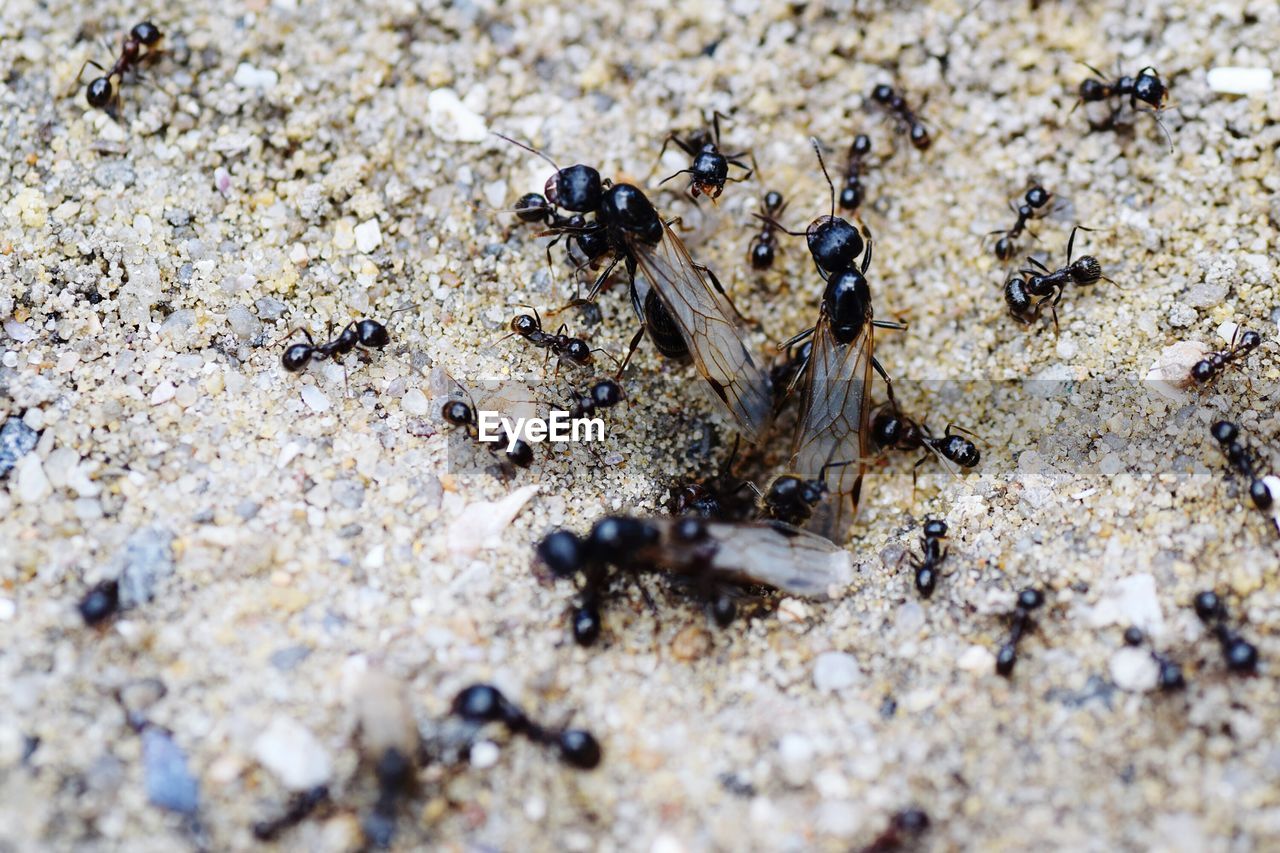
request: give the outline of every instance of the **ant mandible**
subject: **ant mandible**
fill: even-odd
[[[680,170],[663,180],[660,185],[682,174],[689,174],[691,178],[688,190],[693,200],[704,194],[714,202],[721,195],[727,182],[743,182],[750,178],[755,171],[737,159],[751,154],[747,151],[730,154],[721,153],[720,118],[729,118],[716,110],[712,118],[712,128],[709,132],[705,127],[682,140],[674,131],[665,140],[660,155],[664,154],[669,144],[673,142],[694,160],[689,168]],[[730,178],[728,174],[730,165],[744,170],[744,174],[736,178]]]

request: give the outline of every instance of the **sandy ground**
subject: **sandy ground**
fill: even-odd
[[[153,11],[169,50],[120,93],[119,122],[86,107],[74,75],[87,58],[103,62],[145,10],[120,3],[8,0],[0,33],[4,120],[0,165],[0,417],[15,448],[0,488],[0,849],[243,849],[254,845],[250,825],[281,810],[291,781],[329,779],[337,806],[282,837],[285,849],[352,849],[374,790],[351,745],[352,694],[370,666],[399,677],[426,732],[465,683],[491,679],[537,716],[591,728],[607,751],[600,770],[576,774],[520,740],[446,780],[432,767],[404,809],[397,843],[405,849],[844,850],[871,842],[896,810],[916,804],[933,818],[925,849],[1274,850],[1280,843],[1277,538],[1227,477],[1206,425],[1227,415],[1264,450],[1276,440],[1280,98],[1211,92],[1207,69],[1275,63],[1280,10],[1273,2],[1027,2],[843,3],[621,4],[268,2],[172,3]],[[542,353],[500,336],[521,302],[549,310],[567,300],[573,276],[557,248],[553,272],[533,231],[500,211],[548,176],[544,162],[487,134],[491,129],[533,141],[563,163],[586,162],[649,187],[664,214],[684,214],[690,251],[718,272],[764,348],[813,322],[820,286],[800,240],[786,239],[774,271],[755,275],[745,262],[752,212],[766,186],[786,193],[793,228],[828,208],[807,137],[824,140],[835,172],[854,132],[867,131],[884,163],[869,174],[864,220],[877,242],[871,278],[878,316],[907,320],[909,332],[880,334],[877,351],[909,409],[980,433],[983,464],[961,478],[927,464],[913,493],[910,456],[885,456],[872,467],[851,543],[857,580],[837,602],[780,601],[775,614],[714,631],[695,602],[654,579],[622,590],[596,649],[576,648],[564,625],[572,585],[531,570],[531,545],[555,525],[582,530],[606,511],[659,512],[674,480],[713,473],[733,440],[689,372],[643,347],[624,377],[632,405],[611,413],[605,446],[540,448],[535,466],[503,479],[492,466],[457,465],[438,407],[459,382],[520,378],[534,400],[560,400],[591,371],[543,368]],[[1030,174],[1059,196],[1059,210],[1035,226],[1045,258],[1060,263],[1072,223],[1098,228],[1078,241],[1116,283],[1067,291],[1059,335],[1010,320],[1000,292],[1005,272],[979,236],[1004,225]],[[660,143],[713,108],[732,114],[724,145],[754,151],[762,180],[730,185],[717,207],[696,207],[660,179],[686,163]],[[1085,60],[1103,69],[1155,66],[1172,89],[1168,142],[1147,115],[1128,131],[1088,133],[1087,111],[1070,112]],[[1222,322],[1242,322],[1266,338],[1243,372],[1178,401],[1139,382],[1168,345],[1191,340],[1219,347]],[[387,321],[394,341],[383,351],[286,374],[278,341],[299,324],[318,333],[363,315]],[[1234,678],[1187,603],[1212,586],[1263,658],[1259,676]],[[935,596],[922,601],[900,556],[929,515],[950,523],[950,554]],[[864,101],[877,82],[902,85],[933,128],[933,149],[917,153]],[[992,672],[1016,590],[1036,584],[1048,597],[1010,681]],[[1149,690],[1150,658],[1123,651],[1122,629],[1137,622],[1186,670],[1189,688],[1173,695]],[[564,316],[595,345],[622,354],[635,326],[621,286],[601,296],[602,323]],[[126,573],[131,607],[98,630],[83,625],[75,605],[91,584]],[[457,526],[465,507],[538,486],[511,526],[484,535]],[[115,691],[163,682],[142,738],[127,726]]]

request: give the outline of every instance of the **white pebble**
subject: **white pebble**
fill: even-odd
[[[331,404],[326,395],[313,385],[304,385],[301,391],[301,397],[303,401],[309,408],[318,413],[329,410]]]
[[[1208,70],[1207,78],[1208,86],[1212,91],[1225,94],[1244,95],[1269,92],[1273,85],[1273,72],[1267,68],[1259,68],[1224,66]]]
[[[331,772],[331,760],[321,744],[307,728],[295,721],[283,716],[276,716],[254,742],[253,747],[254,754],[259,763],[276,776],[287,789],[297,791],[309,789],[328,782]]]
[[[786,782],[793,786],[802,786],[808,782],[812,774],[812,767],[815,751],[813,744],[806,736],[796,733],[786,733],[781,739],[779,746],[779,756],[781,773]]]
[[[237,86],[248,89],[252,88],[262,90],[269,90],[275,87],[279,81],[279,75],[272,69],[260,69],[248,62],[242,62],[238,65],[233,79]]]
[[[51,485],[43,469],[41,459],[37,453],[29,453],[19,459],[15,467],[14,473],[16,480],[15,497],[21,502],[29,504],[37,503],[50,495],[52,491]]]
[[[995,656],[989,649],[978,645],[971,645],[957,658],[956,665],[959,669],[969,672],[993,672],[995,665]]]
[[[380,246],[382,238],[378,221],[373,218],[356,226],[354,230],[355,245],[358,251],[365,254],[370,253]]]
[[[1091,611],[1090,620],[1094,627],[1117,625],[1123,627],[1136,626],[1149,635],[1158,636],[1163,632],[1164,624],[1154,577],[1148,573],[1138,573],[1115,581],[1105,592],[1103,597]]]
[[[419,388],[411,388],[405,393],[401,399],[401,407],[406,413],[417,416],[422,416],[428,413],[429,407],[429,402],[425,394]]]
[[[857,659],[848,653],[833,651],[829,651],[818,655],[814,665],[813,678],[815,687],[821,692],[836,692],[847,688],[860,681],[861,673]]]
[[[480,142],[488,137],[488,128],[483,118],[466,106],[454,91],[448,88],[432,90],[427,99],[429,124],[434,133],[440,138],[447,141],[470,142]]]
[[[1132,692],[1146,692],[1154,689],[1158,680],[1159,666],[1150,653],[1143,649],[1130,647],[1120,649],[1113,654],[1109,663],[1109,669],[1112,680],[1121,689]]]
[[[6,622],[11,621],[16,613],[16,604],[14,600],[9,598],[0,597],[0,621]]]
[[[173,399],[176,393],[176,387],[170,382],[166,380],[160,383],[154,390],[151,396],[150,401],[151,405],[161,405]]]
[[[452,523],[448,532],[448,545],[451,552],[458,555],[471,556],[484,547],[491,547],[498,544],[498,536],[511,522],[533,495],[539,491],[540,486],[534,484],[519,488],[504,498],[494,502],[480,501],[468,505]]]
[[[36,338],[36,331],[28,324],[11,319],[6,319],[3,324],[6,333],[15,341],[19,343],[24,343]]]
[[[483,770],[495,766],[500,757],[500,751],[496,744],[490,741],[480,741],[471,747],[469,756],[471,765],[475,768]]]

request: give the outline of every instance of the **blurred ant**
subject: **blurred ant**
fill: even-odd
[[[711,131],[704,128],[693,133],[686,139],[682,139],[674,132],[668,135],[660,153],[660,159],[672,141],[688,155],[694,158],[690,168],[681,170],[661,181],[660,185],[682,174],[689,174],[691,178],[688,191],[695,202],[702,193],[714,201],[722,194],[726,182],[743,182],[750,178],[755,170],[736,159],[751,154],[746,151],[726,155],[720,151],[720,118],[729,118],[716,110],[713,114]],[[746,172],[739,177],[731,179],[728,175],[729,166],[735,166]]]
[[[1034,627],[1032,612],[1042,606],[1044,602],[1043,592],[1033,588],[1027,588],[1018,593],[1017,604],[1011,618],[1010,638],[999,648],[996,659],[996,670],[999,675],[1009,678],[1017,661],[1017,646],[1024,634]]]
[[[1216,351],[1194,364],[1191,370],[1191,376],[1200,385],[1206,384],[1224,371],[1231,364],[1244,359],[1248,354],[1261,345],[1262,341],[1261,335],[1254,331],[1237,327],[1226,350]]]
[[[1227,667],[1232,672],[1243,674],[1252,674],[1256,672],[1259,656],[1256,646],[1244,640],[1239,633],[1227,627],[1226,623],[1228,616],[1226,606],[1219,595],[1212,591],[1204,591],[1196,595],[1193,603],[1196,614],[1206,626],[1212,629],[1220,644]]]
[[[1246,444],[1240,440],[1240,431],[1238,425],[1225,420],[1214,423],[1211,428],[1211,434],[1226,456],[1231,469],[1250,482],[1249,491],[1251,501],[1260,512],[1268,513],[1274,505],[1274,494],[1267,480],[1272,478],[1265,477],[1260,471],[1260,466],[1254,455]],[[1272,519],[1274,525],[1280,535],[1280,516]]]
[[[1158,668],[1157,685],[1160,690],[1167,692],[1185,688],[1186,683],[1182,668],[1178,663],[1152,649],[1150,653]],[[1142,630],[1136,626],[1131,626],[1125,630],[1123,637],[1126,645],[1135,648],[1141,646],[1146,640],[1146,636]]]
[[[1096,257],[1088,254],[1072,261],[1074,242],[1077,230],[1093,231],[1077,224],[1072,230],[1067,245],[1067,265],[1051,272],[1043,263],[1032,257],[1026,260],[1036,268],[1023,268],[1005,283],[1005,297],[1011,316],[1026,324],[1036,321],[1046,304],[1050,308],[1056,333],[1059,327],[1056,308],[1069,284],[1084,286],[1093,284],[1100,280],[1115,282],[1101,273],[1101,266]],[[1038,298],[1039,302],[1033,302],[1032,297]]]
[[[557,356],[557,373],[560,361],[567,360],[576,365],[583,366],[591,363],[593,352],[607,352],[602,349],[592,349],[584,340],[565,334],[567,324],[562,324],[555,334],[544,331],[541,319],[536,309],[531,307],[533,314],[521,314],[516,316],[509,325],[511,332],[500,340],[518,335],[534,346],[540,347]]]
[[[861,849],[859,853],[890,853],[907,849],[921,838],[930,826],[930,819],[922,809],[910,808],[896,813],[891,817],[889,825],[869,844]]]
[[[1123,99],[1127,96],[1131,108],[1138,112],[1149,112],[1165,134],[1172,150],[1173,145],[1171,136],[1159,116],[1169,91],[1161,80],[1155,68],[1150,65],[1140,69],[1136,76],[1122,75],[1108,82],[1105,74],[1087,63],[1081,63],[1098,77],[1082,80],[1078,90],[1079,97],[1072,109],[1073,113],[1081,103],[1093,103],[1107,101],[1116,101],[1107,120],[1099,125],[1090,120],[1091,128],[1095,130],[1107,129],[1114,126],[1115,120],[1123,106]],[[1138,106],[1139,101],[1149,106],[1149,111]]]
[[[302,327],[296,327],[284,337],[289,338],[300,330],[307,339],[307,343],[296,343],[287,347],[282,355],[282,365],[287,371],[295,373],[304,370],[311,360],[346,355],[355,349],[357,345],[371,349],[382,349],[390,343],[390,337],[386,326],[380,322],[368,318],[348,323],[334,340],[317,345],[310,332]]]
[[[253,834],[258,841],[269,841],[278,838],[284,831],[297,825],[330,800],[330,792],[327,785],[321,785],[294,794],[283,813],[275,817],[255,823],[253,827]]]
[[[569,415],[572,420],[591,416],[598,410],[612,407],[620,403],[625,397],[622,388],[615,380],[606,378],[596,381],[584,392],[575,392],[572,397],[572,401]]]
[[[915,570],[915,585],[922,598],[929,598],[936,587],[941,563],[947,558],[948,550],[942,544],[948,533],[948,527],[945,521],[938,519],[927,519],[923,525],[921,539],[921,552],[918,556],[904,550],[903,557],[909,557],[911,565]]]
[[[543,726],[534,721],[495,687],[487,684],[475,684],[464,689],[453,699],[452,710],[454,715],[478,727],[488,723],[500,723],[512,733],[521,735],[536,743],[554,746],[565,763],[580,769],[592,769],[598,766],[602,757],[600,745],[593,735],[583,729],[554,729]]]
[[[927,127],[914,111],[908,106],[903,96],[895,91],[893,87],[887,84],[879,84],[873,88],[871,95],[872,100],[892,113],[896,119],[900,130],[905,129],[913,146],[918,150],[923,151],[929,148],[932,141]]]
[[[975,468],[980,461],[981,454],[975,443],[961,435],[953,434],[952,430],[972,435],[969,431],[949,423],[942,436],[934,436],[926,425],[903,413],[895,403],[887,402],[878,407],[871,420],[871,440],[879,450],[894,449],[904,451],[924,449],[965,469]],[[917,468],[930,457],[927,453],[914,464]]]
[[[100,582],[92,587],[84,596],[77,605],[77,609],[86,625],[91,626],[96,626],[102,623],[118,612],[120,608],[119,587],[118,581],[114,579],[108,579]]]
[[[1052,198],[1052,194],[1037,184],[1028,189],[1024,196],[1023,203],[1015,207],[1011,201],[1010,207],[1014,209],[1017,219],[1012,227],[1003,231],[999,229],[989,232],[989,235],[1002,234],[1001,238],[995,243],[994,250],[998,260],[1007,261],[1014,257],[1017,247],[1016,243],[1029,221],[1044,214],[1043,209]]]
[[[853,211],[859,207],[864,199],[864,189],[861,182],[862,177],[868,165],[866,159],[871,150],[871,139],[865,134],[858,134],[854,139],[848,153],[846,169],[846,183],[839,196],[840,207],[844,210]]]
[[[762,222],[761,230],[753,237],[749,247],[749,258],[754,269],[761,270],[770,268],[774,262],[777,246],[775,231],[778,227],[776,221],[783,213],[788,203],[778,191],[767,191],[762,200],[763,213],[756,213],[752,215]]]
[[[118,89],[112,85],[111,79],[119,76],[123,82],[123,75],[133,67],[154,56],[157,51],[156,46],[163,37],[162,32],[154,25],[147,20],[134,26],[123,40],[121,53],[110,69],[106,69],[93,60],[86,60],[76,78],[78,82],[85,68],[90,65],[106,73],[90,81],[86,90],[86,100],[91,107],[103,110],[119,98]],[[145,55],[141,50],[147,49]]]
[[[754,484],[735,475],[733,471],[740,447],[741,437],[736,435],[733,447],[716,474],[700,482],[689,482],[672,487],[672,497],[668,507],[673,516],[690,516],[709,520],[728,521],[742,521],[755,519],[759,513],[758,501],[760,494]]]
[[[774,479],[768,490],[760,499],[760,514],[764,517],[799,527],[809,520],[815,507],[827,496],[826,474],[828,469],[848,466],[851,461],[829,462],[823,466],[816,478],[809,479],[793,474],[784,474]]]
[[[471,405],[459,400],[452,400],[445,403],[442,409],[442,418],[452,426],[464,428],[472,439],[480,444],[477,419],[474,408],[474,400]],[[511,449],[504,449],[512,444],[508,434],[504,428],[498,442],[482,442],[492,453],[501,448],[507,461],[521,468],[527,468],[533,463],[534,455],[532,447],[522,439],[517,439]]]

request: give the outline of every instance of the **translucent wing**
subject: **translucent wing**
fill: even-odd
[[[843,542],[856,512],[867,453],[871,368],[873,349],[872,324],[867,321],[861,334],[848,345],[841,344],[833,336],[829,320],[824,310],[815,329],[813,352],[805,369],[804,388],[790,466],[792,472],[808,479],[824,478],[829,491],[827,499],[817,507],[807,527],[837,542]],[[832,467],[832,463],[848,463]]]
[[[737,312],[727,297],[712,286],[700,270],[695,267],[683,244],[669,226],[664,226],[664,238],[654,246],[635,239],[629,244],[647,285],[637,280],[637,288],[652,287],[680,330],[699,373],[711,388],[712,395],[734,419],[744,439],[753,444],[761,439],[771,416],[771,390],[768,372],[756,364],[745,343]],[[646,292],[639,292],[641,305]]]
[[[852,582],[852,565],[849,553],[822,536],[778,522],[734,523],[707,523],[707,540],[689,543],[672,536],[677,520],[657,517],[648,521],[661,531],[660,542],[639,556],[676,572],[709,571],[735,582],[763,584],[797,596],[826,599]]]

